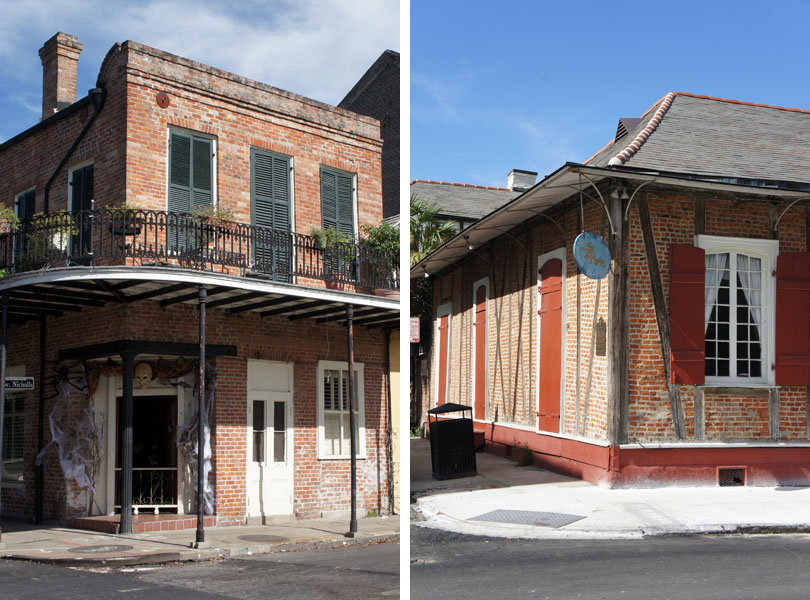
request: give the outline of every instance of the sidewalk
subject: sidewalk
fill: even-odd
[[[210,546],[204,549],[194,549],[189,545],[195,541],[196,529],[125,535],[117,535],[54,527],[47,527],[14,522],[3,522],[0,557],[35,561],[68,566],[114,566],[156,564],[180,561],[190,561],[339,546],[399,540],[399,515],[358,519],[358,534],[353,538],[344,537],[349,525],[348,520],[311,520],[261,526],[235,526],[206,528],[205,540]]]
[[[517,467],[517,462],[485,453],[477,453],[478,476],[438,482],[431,477],[429,441],[411,439],[411,480],[412,515],[420,525],[473,535],[546,539],[565,539],[629,538],[656,535],[710,533],[810,533],[810,488],[782,487],[704,487],[612,490],[534,467]]]

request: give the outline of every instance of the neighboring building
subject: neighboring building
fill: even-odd
[[[390,291],[398,285],[398,259],[357,245],[359,227],[382,220],[381,142],[378,121],[130,41],[112,46],[101,66],[96,89],[76,101],[76,65],[82,45],[74,37],[59,32],[40,51],[44,68],[42,121],[0,145],[0,199],[23,219],[19,230],[0,239],[0,292],[8,296],[8,374],[35,377],[35,391],[8,393],[3,449],[2,514],[61,522],[83,515],[112,515],[132,504],[140,512],[195,514],[196,429],[201,340],[206,341],[204,364],[211,458],[205,469],[207,499],[220,525],[277,519],[349,515],[351,490],[349,364],[353,360],[358,422],[357,511],[389,512],[390,430],[387,331],[398,329],[399,301],[374,295],[374,288]],[[339,229],[353,241],[335,244],[309,235],[313,228]],[[34,460],[43,447],[44,462],[37,468]],[[349,308],[355,326],[347,328]]]
[[[400,205],[400,53],[390,50],[385,50],[341,102],[337,106],[377,119],[380,123],[380,136],[383,142],[382,155],[382,180],[383,214],[386,219],[399,215]]]
[[[809,485],[810,452],[810,204],[810,112],[671,92],[639,119],[620,119],[616,139],[583,164],[566,163],[527,192],[472,225],[414,267],[411,277],[432,276],[435,314],[430,406],[450,401],[474,406],[475,426],[491,451],[508,454],[527,446],[538,465],[611,486],[652,486],[664,484]],[[603,280],[584,277],[573,257],[573,243],[582,231],[603,236],[610,250],[609,272]]]
[[[420,180],[411,180],[410,191],[411,195],[435,205],[438,209],[437,218],[442,221],[453,223],[456,231],[465,229],[483,217],[512,200],[533,186],[537,176],[536,172],[514,169],[508,175],[506,188],[489,187],[476,185]],[[420,317],[420,343],[411,344],[411,391],[410,420],[412,426],[421,426],[425,421],[428,409],[427,400],[429,396],[425,391],[430,376],[432,333],[432,322]]]
[[[420,180],[411,180],[410,193],[437,206],[439,210],[437,217],[444,221],[452,221],[458,224],[458,230],[463,229],[502,206],[530,188],[535,184],[537,172],[514,169],[509,174],[506,188],[491,187],[467,184]]]

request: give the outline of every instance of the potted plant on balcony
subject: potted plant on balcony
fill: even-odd
[[[115,235],[122,235],[126,236],[133,235],[138,235],[141,231],[141,224],[136,221],[136,212],[141,209],[125,203],[119,206],[105,207],[105,215],[109,221],[111,230]]]
[[[235,216],[233,212],[219,205],[204,205],[193,208],[192,216],[197,232],[197,240],[202,246],[213,247],[216,245],[218,239],[228,239],[234,232],[238,225],[235,220]]]
[[[328,287],[335,288],[340,286],[351,278],[354,256],[347,256],[347,244],[351,243],[351,239],[337,229],[331,228],[312,227],[310,233],[315,247],[323,251],[323,275]]]
[[[11,258],[11,245],[14,239],[13,233],[17,231],[19,227],[19,219],[15,213],[14,209],[5,205],[0,205],[0,242],[4,259],[4,263],[7,267]],[[7,268],[4,267],[0,269],[0,277],[5,277],[8,273]]]
[[[361,247],[376,250],[364,263],[361,268],[361,273],[367,274],[374,284],[374,294],[381,296],[399,298],[398,281],[398,271],[397,266],[399,257],[400,241],[400,231],[383,220],[376,226],[365,224],[361,225],[361,230],[366,236],[360,240]],[[388,260],[379,260],[384,256]]]
[[[33,216],[25,234],[25,249],[17,263],[24,270],[33,269],[66,257],[71,238],[79,233],[78,227],[74,221],[73,216],[68,211],[59,211],[54,213],[37,213]]]

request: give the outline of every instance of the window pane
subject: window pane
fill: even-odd
[[[264,405],[264,401],[253,401],[253,462],[264,462],[265,458],[264,453],[265,426]]]
[[[273,458],[274,462],[285,462],[286,435],[285,414],[285,402],[274,402],[274,426],[273,441],[274,445]]]

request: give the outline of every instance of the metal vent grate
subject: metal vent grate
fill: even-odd
[[[729,486],[745,486],[745,468],[739,467],[729,467],[727,468],[718,468],[717,475],[718,481],[718,485],[722,487]]]
[[[499,509],[468,519],[474,521],[484,521],[517,524],[534,525],[557,528],[567,525],[585,518],[586,516],[561,513],[557,513],[534,511]]]

